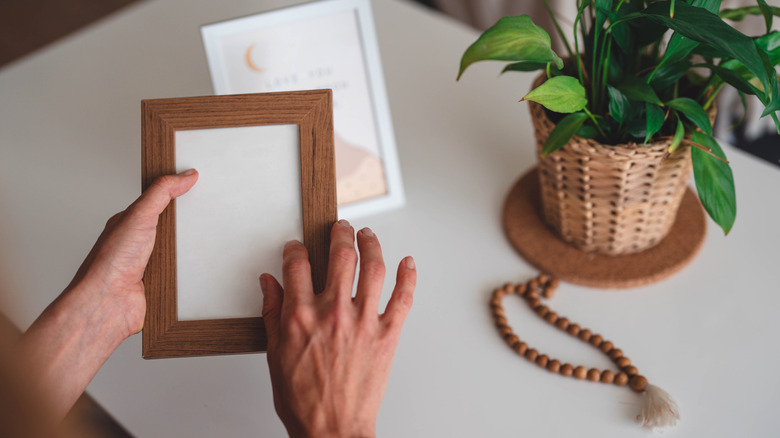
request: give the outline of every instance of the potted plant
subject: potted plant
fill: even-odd
[[[741,95],[756,95],[765,108],[763,115],[772,117],[779,130],[780,88],[775,67],[780,64],[780,32],[771,31],[773,16],[780,16],[780,9],[758,0],[756,6],[721,10],[719,0],[579,0],[571,40],[565,36],[546,0],[549,13],[568,53],[565,60],[552,50],[548,33],[525,16],[502,18],[467,49],[462,57],[458,79],[472,63],[487,60],[508,61],[503,71],[543,71],[524,100],[530,101],[537,142],[544,218],[563,239],[584,250],[614,255],[641,251],[661,241],[672,225],[692,167],[699,198],[712,219],[728,234],[737,215],[733,176],[721,147],[713,137],[714,100],[723,86],[734,86]],[[734,29],[724,19],[740,20],[750,14],[763,17],[767,31],[751,38]]]

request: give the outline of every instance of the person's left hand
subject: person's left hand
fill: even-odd
[[[187,192],[197,182],[197,171],[189,170],[177,175],[161,176],[134,202],[124,211],[112,217],[68,287],[39,317],[23,336],[18,345],[18,355],[24,364],[30,387],[42,394],[41,399],[47,401],[50,414],[40,416],[50,418],[55,425],[70,408],[106,360],[124,340],[142,329],[146,310],[143,275],[155,242],[158,219],[171,200]]]

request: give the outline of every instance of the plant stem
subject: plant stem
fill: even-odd
[[[572,50],[568,41],[557,19],[553,10],[550,5],[548,0],[544,0],[545,5],[547,10],[560,37],[568,53],[570,58],[574,57]]]
[[[704,104],[703,109],[707,110],[710,106],[716,97],[719,92],[725,84],[725,82],[721,82],[721,83],[717,85],[715,89],[712,92],[712,93]]]
[[[593,122],[595,126],[601,135],[606,141],[607,137],[605,133],[601,128],[598,123],[594,115],[585,107],[586,108],[583,108],[584,111],[589,117]]]
[[[605,33],[606,44],[606,53],[603,64],[602,81],[601,93],[605,94],[599,98],[602,101],[606,99],[606,86],[608,78],[609,66],[609,62],[611,54],[611,50],[612,42],[613,38],[611,37],[611,33]]]

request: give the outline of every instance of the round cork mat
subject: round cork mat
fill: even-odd
[[[610,256],[584,252],[561,240],[546,224],[541,215],[540,187],[536,167],[520,178],[510,191],[505,201],[503,213],[503,224],[506,235],[513,246],[524,259],[539,270],[556,276],[564,281],[590,287],[614,289],[643,286],[665,279],[683,268],[694,258],[702,246],[706,229],[705,215],[697,197],[689,188],[683,197],[676,220],[666,238],[653,247],[635,254]]]

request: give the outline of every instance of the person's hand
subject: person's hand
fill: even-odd
[[[112,217],[68,287],[39,317],[23,336],[19,344],[19,353],[31,381],[50,404],[51,419],[61,419],[83,391],[102,365],[123,340],[142,329],[146,308],[142,278],[154,245],[158,218],[171,200],[187,192],[197,181],[198,173],[191,169],[180,174],[160,177],[133,203],[124,211]]]
[[[71,287],[76,285],[85,286],[99,293],[98,302],[105,304],[103,316],[117,321],[121,320],[121,335],[127,337],[142,330],[146,307],[144,288],[142,281],[145,269],[154,246],[159,216],[172,200],[185,193],[194,185],[198,178],[197,170],[191,169],[176,175],[168,175],[157,178],[140,197],[125,210],[110,218],[94,246],[79,269],[71,283]]]
[[[389,377],[394,353],[400,337],[402,325],[411,306],[416,280],[416,270],[412,257],[403,258],[398,268],[395,288],[383,314],[377,312],[386,269],[377,237],[367,228],[357,232],[357,242],[360,253],[360,272],[354,299],[352,294],[358,257],[354,245],[354,231],[347,221],[341,220],[332,227],[328,274],[325,290],[316,296],[312,285],[311,270],[306,249],[301,243],[293,241],[285,246],[283,256],[283,288],[272,275],[264,274],[259,278],[264,297],[262,313],[268,336],[268,360],[277,412],[292,437],[374,437],[376,420]]]

